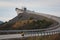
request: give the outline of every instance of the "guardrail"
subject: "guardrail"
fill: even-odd
[[[16,32],[16,34],[9,34],[9,32],[5,30],[7,33],[6,35],[0,35],[0,39],[13,39],[14,38],[32,37],[32,36],[46,36],[46,35],[54,35],[54,34],[59,34],[60,33],[60,30],[57,30],[57,31],[22,31],[22,32],[25,32],[23,33],[24,36],[22,36],[22,33],[20,35],[19,32]],[[10,30],[9,31],[10,31]],[[15,30],[16,31],[16,30]],[[20,32],[21,32],[21,31]],[[1,32],[0,33],[1,33]],[[8,35],[7,35],[8,34]],[[13,37],[12,37],[13,36]],[[17,37],[16,37],[17,36]]]
[[[26,34],[46,34],[44,33],[49,34],[51,33],[52,34],[60,33],[60,30],[54,31],[41,31],[37,30],[39,31],[31,30],[2,30],[4,31],[0,30],[0,35],[1,33],[5,34],[3,33],[8,34],[13,34],[11,33],[16,34],[23,33],[24,32]]]

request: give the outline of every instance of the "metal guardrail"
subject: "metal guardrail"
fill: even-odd
[[[54,35],[54,34],[59,34],[60,33],[60,30],[57,30],[57,31],[26,31],[26,30],[24,31],[24,30],[9,30],[7,31],[5,30],[5,32],[7,32],[9,35],[0,35],[0,39],[6,39],[7,38],[7,39],[11,39],[11,38],[18,38],[19,37],[19,38],[22,37],[23,38],[23,37],[31,37],[31,36],[46,36],[46,35]],[[18,32],[16,32],[17,33],[17,35],[14,34],[9,34],[8,32],[10,31],[11,32],[11,31],[13,32],[13,31],[15,32],[15,31],[18,31]],[[21,32],[21,31],[24,32],[24,36],[23,37],[21,36],[22,34],[21,35],[20,34],[18,34],[18,32]],[[3,38],[1,36],[3,36]],[[1,31],[2,32],[2,31]],[[12,37],[13,36],[13,37]],[[16,37],[17,36],[17,37]]]
[[[17,33],[17,34],[22,32],[30,34],[29,33],[31,34],[36,33],[60,33],[60,30],[54,31],[41,31],[37,30],[39,31],[29,30],[2,30],[4,31],[0,30],[0,33],[9,33],[7,34],[11,33],[15,33],[13,34]]]

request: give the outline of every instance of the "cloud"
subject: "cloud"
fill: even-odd
[[[16,1],[12,0],[12,2],[10,1],[0,1],[0,7],[18,7],[25,6],[29,8],[30,7],[31,8],[33,8],[36,7],[34,8],[39,7],[43,8],[48,7],[56,7],[60,5],[60,0],[24,0],[26,1],[22,0],[14,0]]]
[[[7,18],[3,17],[0,17],[0,21],[4,21],[2,22],[9,21],[11,19],[13,18],[9,18],[5,17]]]
[[[30,7],[34,7],[32,8],[37,7],[44,7],[42,8],[49,7],[56,7],[60,5],[60,0],[33,0],[29,1],[20,1],[18,4],[20,8],[21,5],[20,4],[24,5],[22,6]]]
[[[17,3],[11,2],[3,2],[5,1],[1,2],[0,0],[0,7],[13,7],[17,5]]]

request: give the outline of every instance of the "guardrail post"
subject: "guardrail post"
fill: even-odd
[[[44,35],[45,37],[45,33],[44,31]]]
[[[38,35],[39,37],[39,33],[38,31]]]
[[[48,32],[46,32],[46,35],[48,35]]]
[[[53,32],[51,32],[52,34],[53,36]]]
[[[42,37],[42,33],[41,31],[41,35]]]

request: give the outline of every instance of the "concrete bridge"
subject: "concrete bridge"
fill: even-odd
[[[0,33],[2,33],[6,32],[8,34],[6,35],[0,35],[0,40],[5,39],[18,38],[28,37],[35,36],[41,36],[50,35],[59,34],[60,32],[60,18],[55,16],[45,14],[33,12],[34,13],[47,17],[57,21],[59,23],[53,27],[45,29],[41,29],[31,30],[0,30]],[[24,32],[24,36],[21,36],[23,35],[18,33],[20,32]],[[17,34],[9,34],[10,32],[15,33]],[[20,9],[19,10],[17,9],[16,11],[19,11]],[[21,10],[22,12],[24,11],[22,10]],[[29,10],[29,12],[30,12],[30,11]]]

